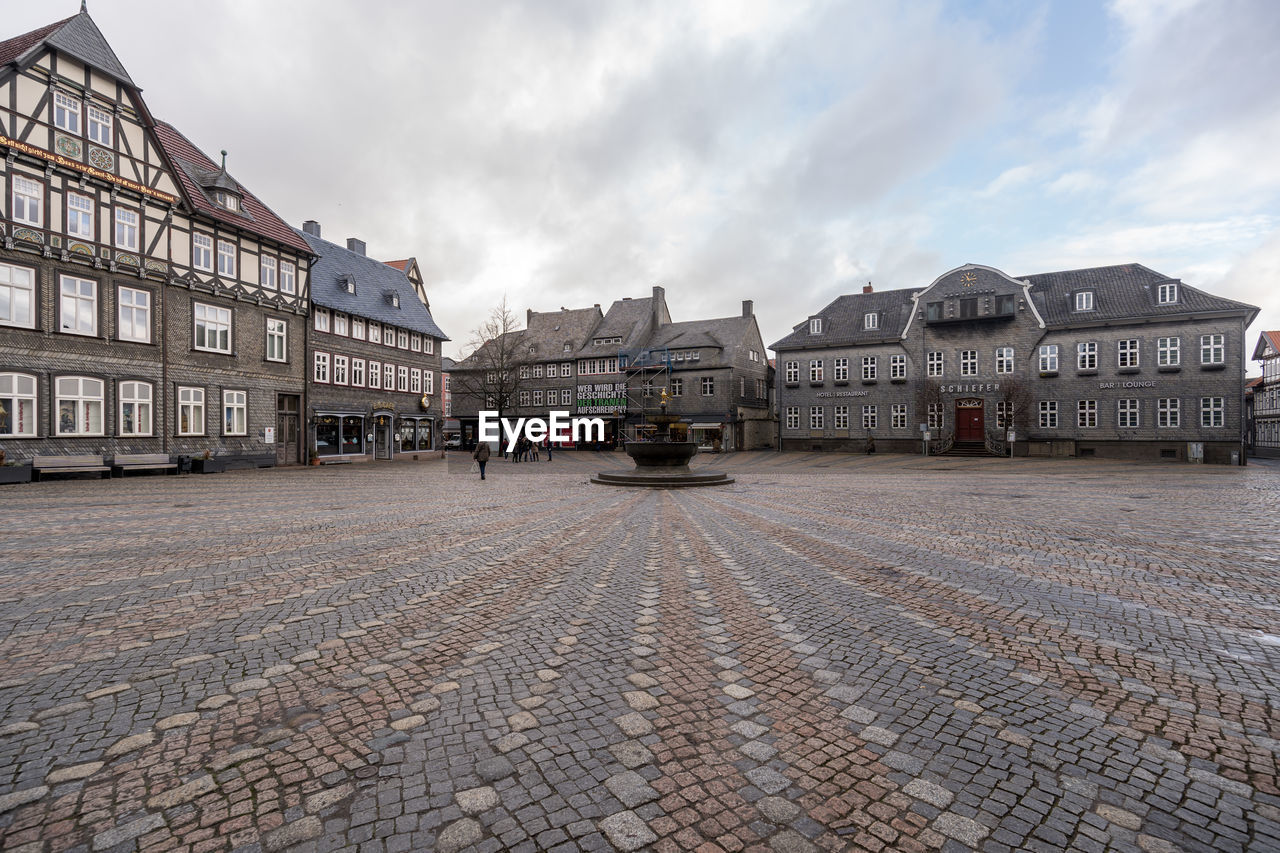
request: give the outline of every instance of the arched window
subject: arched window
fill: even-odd
[[[150,383],[136,381],[120,382],[118,391],[119,407],[119,435],[124,436],[152,436],[153,410],[153,391]]]
[[[56,379],[57,434],[61,436],[80,436],[103,435],[103,417],[104,383],[101,379],[76,376],[65,376]]]
[[[0,373],[0,436],[13,437],[34,437],[36,433],[36,378],[30,375],[15,373]]]

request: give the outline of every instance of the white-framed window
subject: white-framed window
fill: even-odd
[[[423,372],[423,393],[430,395],[434,394],[434,370],[425,369]]]
[[[535,390],[532,392],[533,402],[533,406],[538,407],[542,406],[544,393],[542,390]]]
[[[97,282],[68,275],[60,275],[60,330],[65,333],[92,336],[97,334],[97,301],[98,297]]]
[[[1040,401],[1039,406],[1039,426],[1042,428],[1057,429],[1058,425],[1058,405],[1057,401]]]
[[[809,330],[810,334],[822,334],[822,322],[821,318],[812,318],[809,323]]]
[[[409,349],[409,334],[407,330],[398,330],[397,335],[396,346],[400,349]]]
[[[201,350],[231,354],[231,323],[232,317],[230,309],[196,302],[193,306],[194,348]]]
[[[151,301],[152,295],[149,291],[122,286],[117,289],[118,307],[118,324],[117,335],[120,340],[149,343],[151,339]]]
[[[877,357],[873,356],[864,356],[862,359],[862,380],[877,380],[878,362]]]
[[[343,355],[333,354],[333,367],[332,384],[337,385],[348,385],[348,370],[349,360],[347,356]]]
[[[849,361],[847,357],[833,358],[833,379],[836,381],[848,381],[849,377]]]
[[[671,396],[674,397],[679,397],[683,395],[683,379],[679,377],[674,377],[670,380]]]
[[[1158,290],[1158,304],[1173,304],[1178,302],[1178,288],[1177,283],[1170,282],[1159,285]]]
[[[1117,342],[1117,368],[1130,368],[1139,366],[1139,343],[1138,339],[1125,339]]]
[[[1222,427],[1224,423],[1224,397],[1202,397],[1201,402],[1201,426],[1207,428]]]
[[[927,361],[927,375],[932,377],[937,376],[943,376],[945,368],[945,354],[940,351],[928,352]]]
[[[944,424],[944,411],[941,403],[929,403],[927,410],[927,421],[928,429],[932,431],[941,430]]]
[[[43,184],[20,175],[11,173],[11,219],[15,222],[40,227],[43,223],[42,215],[43,197]]]
[[[903,429],[907,427],[907,408],[906,404],[893,404],[891,407],[891,429]]]
[[[1039,347],[1039,371],[1043,373],[1046,372],[1056,372],[1058,369],[1058,345],[1054,344],[1052,345],[1043,345]]]
[[[35,283],[35,270],[0,262],[0,325],[28,328],[34,328]]]
[[[87,196],[74,193],[68,193],[65,198],[66,214],[66,232],[69,236],[73,236],[88,240],[95,240],[94,224],[95,205],[93,199]]]
[[[330,353],[317,351],[313,353],[313,381],[317,383],[328,384],[330,380]]]
[[[381,389],[382,366],[381,362],[373,360],[368,360],[368,367],[367,386],[372,389]]]
[[[1140,424],[1140,412],[1138,398],[1125,398],[1117,401],[1117,428],[1137,428]]]
[[[825,409],[821,406],[812,406],[810,409],[810,430],[819,430],[824,429]]]
[[[287,320],[267,317],[266,322],[266,360],[270,361],[283,362],[287,361]]]
[[[560,374],[562,378],[569,378],[572,374],[572,362],[565,362],[561,364],[561,369]]]
[[[333,334],[344,337],[348,335],[349,323],[349,319],[347,314],[343,312],[339,312],[335,311],[332,318],[333,322]]]
[[[410,378],[409,391],[416,394],[421,393],[422,387],[422,371],[418,368],[410,368]]]
[[[713,396],[715,392],[715,385],[713,377],[701,377],[701,388],[702,396]]]
[[[1078,404],[1078,428],[1097,428],[1097,400],[1080,400]]]
[[[1080,291],[1075,294],[1075,311],[1092,311],[1094,308],[1094,293],[1091,291]]]
[[[822,360],[810,360],[809,365],[809,382],[823,382],[824,366]]]
[[[390,391],[395,390],[395,384],[396,374],[395,365],[388,363],[384,363],[383,368],[383,386],[385,390]]]
[[[422,336],[416,332],[410,335],[410,350],[413,352],[421,352],[422,346]]]
[[[196,387],[178,387],[178,435],[203,435],[206,429],[205,418],[205,389]]]
[[[365,359],[351,358],[350,369],[351,375],[350,384],[354,387],[363,387],[365,384]]]
[[[901,354],[890,355],[890,379],[905,379],[907,366],[906,356]]]
[[[528,407],[531,403],[531,391],[523,390],[518,393],[518,405],[521,407]]]
[[[88,136],[90,141],[102,146],[110,148],[113,143],[112,135],[113,117],[111,113],[89,103],[87,107],[88,127]]]
[[[1014,348],[1006,346],[996,348],[995,353],[996,374],[1009,374],[1013,372],[1014,366]]]
[[[381,326],[379,322],[370,320],[368,323],[368,341],[375,343],[381,343]]]
[[[869,330],[874,330],[878,329],[878,314],[873,312],[864,313],[864,329]]]
[[[56,378],[57,435],[103,435],[104,382],[100,379],[80,376],[65,376]]]
[[[350,335],[353,339],[360,340],[364,340],[366,336],[365,331],[365,322],[362,318],[351,316],[351,326]]]
[[[58,128],[73,134],[80,134],[81,103],[79,98],[59,90],[54,92],[54,125]]]
[[[280,279],[280,292],[287,294],[294,294],[296,291],[296,267],[294,263],[282,260],[279,265]]]
[[[570,389],[562,389],[560,395],[561,406],[570,406],[572,403],[572,393]]]
[[[786,419],[786,429],[795,430],[799,429],[800,421],[800,408],[797,406],[788,406],[785,413]]]
[[[1159,337],[1157,342],[1158,366],[1180,366],[1180,337]]]
[[[114,220],[115,226],[114,235],[116,247],[132,251],[137,251],[139,246],[139,215],[138,211],[126,208],[116,207],[114,211]]]
[[[1080,370],[1097,370],[1097,342],[1081,342],[1077,344],[1077,368]]]
[[[531,368],[527,365],[521,365],[518,370],[519,379],[524,380],[528,380],[531,376]]]
[[[1011,403],[1008,401],[997,401],[996,408],[996,428],[1006,430],[1011,426]]]
[[[435,345],[434,344],[434,339],[428,335],[423,336],[423,349],[424,353],[429,355],[434,354]],[[549,366],[549,374],[547,375],[552,375],[550,371],[554,371],[554,366]]]
[[[278,286],[277,276],[278,268],[278,262],[276,258],[269,256],[263,255],[260,258],[260,286],[265,289],[273,290],[277,290]]]
[[[222,276],[232,278],[236,277],[236,245],[228,241],[217,240],[217,260],[218,274]]]
[[[1223,364],[1225,360],[1224,334],[1210,334],[1200,336],[1200,358],[1201,364]]]
[[[960,370],[961,376],[973,376],[978,374],[978,355],[976,350],[965,350],[960,352]]]
[[[409,370],[407,366],[397,366],[397,389],[401,392],[409,392]]]
[[[383,344],[388,347],[395,347],[395,329],[390,326],[383,326]]]
[[[0,436],[9,437],[32,437],[36,436],[37,400],[36,391],[37,387],[36,378],[29,374],[11,373],[0,373]]]
[[[223,435],[247,435],[247,392],[242,390],[223,390]]]
[[[798,361],[789,361],[785,363],[785,381],[788,383],[799,383],[800,367]]]
[[[1180,426],[1180,400],[1176,398],[1159,398],[1157,402],[1157,428],[1176,428]]]
[[[862,408],[862,429],[867,430],[876,429],[878,419],[877,406],[873,405],[864,405]]]
[[[849,409],[848,405],[836,405],[833,409],[833,420],[834,428],[838,430],[844,430],[849,428]]]
[[[197,232],[192,234],[192,264],[194,268],[209,272],[213,272],[213,237]]]
[[[331,313],[328,308],[318,307],[313,307],[313,325],[315,330],[321,332],[329,332],[331,325]]]
[[[533,367],[533,374],[534,378],[541,379],[543,376],[543,364],[535,364]]]

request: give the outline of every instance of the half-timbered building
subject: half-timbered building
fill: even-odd
[[[299,461],[303,449],[297,438],[304,391],[303,320],[306,314],[310,248],[254,195],[171,126],[155,120],[131,78],[86,11],[0,43],[0,210],[0,409],[0,447],[15,460],[40,455],[147,453],[216,457],[224,463],[261,464]]]

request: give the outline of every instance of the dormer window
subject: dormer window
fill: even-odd
[[[214,194],[214,201],[220,207],[232,212],[239,212],[240,206],[238,197],[231,193],[224,191],[216,191]]]
[[[809,334],[822,334],[822,322],[821,318],[811,318],[809,322]]]
[[[1075,294],[1075,311],[1090,311],[1094,310],[1094,295],[1093,291],[1080,291]]]
[[[878,314],[873,312],[864,314],[864,329],[870,330],[874,330],[878,329]]]
[[[1158,304],[1176,304],[1178,301],[1178,288],[1177,283],[1165,283],[1158,286]]]
[[[571,343],[566,341],[563,345],[563,352],[567,353],[571,351]]]
[[[343,290],[349,294],[355,294],[356,290],[354,277],[349,274],[343,274],[340,278],[340,284]]]

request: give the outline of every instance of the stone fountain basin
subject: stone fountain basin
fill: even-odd
[[[699,450],[694,442],[675,442],[650,441],[646,442],[627,442],[624,450],[635,461],[637,468],[686,468],[689,461]]]

